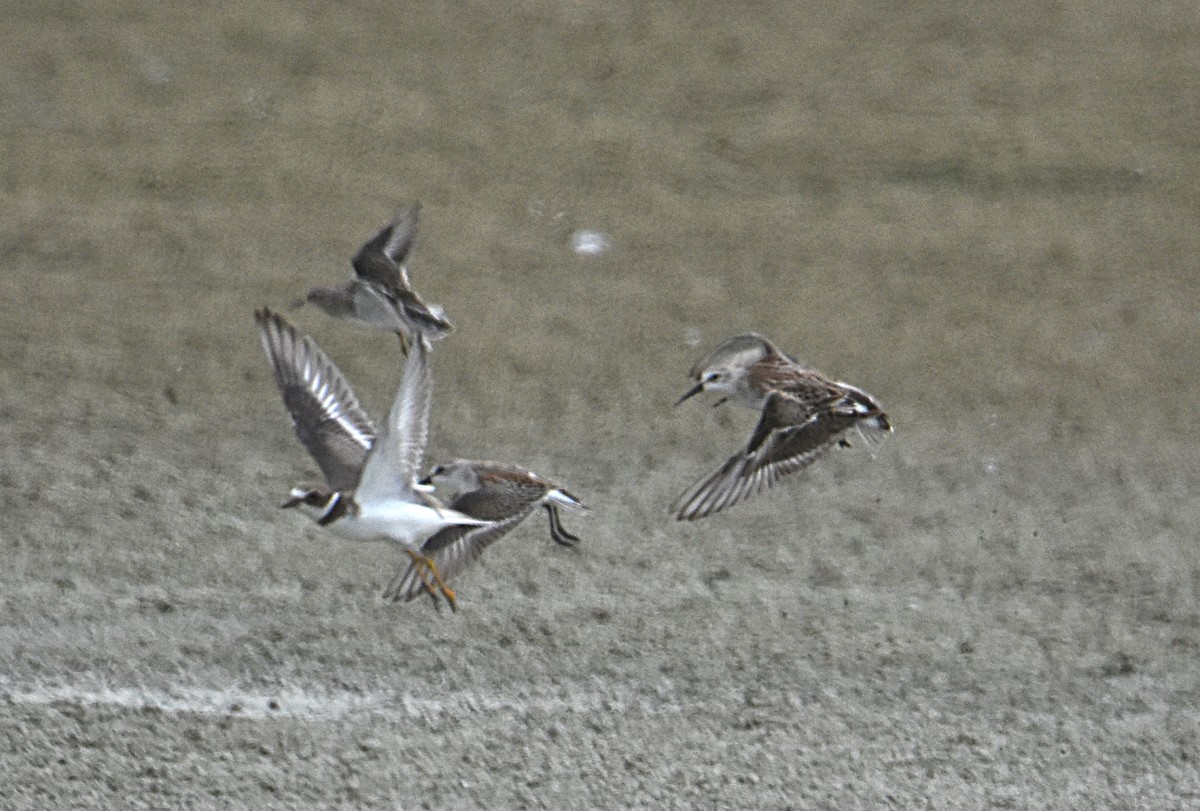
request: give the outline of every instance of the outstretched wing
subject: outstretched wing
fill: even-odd
[[[376,323],[396,322],[396,329],[412,340],[414,333],[426,340],[439,338],[454,327],[445,317],[440,307],[426,304],[412,288],[404,263],[415,239],[420,207],[416,202],[401,209],[390,222],[362,246],[352,260],[356,276],[356,296],[364,310],[380,311]]]
[[[429,417],[432,383],[428,365],[428,350],[423,341],[415,341],[409,349],[401,381],[386,422],[365,462],[357,493],[360,500],[366,502],[377,499],[396,498],[409,501],[418,500],[414,487],[417,473],[421,465],[428,436]]]
[[[678,520],[694,520],[703,518],[753,496],[771,486],[783,476],[801,470],[814,462],[839,440],[840,435],[862,418],[828,409],[805,414],[808,409],[786,393],[774,392],[768,398],[757,426],[747,446],[683,493],[672,508]]]
[[[351,260],[356,274],[360,279],[378,285],[388,292],[393,293],[408,285],[401,267],[415,239],[419,213],[419,204],[414,203],[399,210],[392,220],[363,245]]]
[[[443,579],[448,582],[474,564],[482,555],[485,549],[506,535],[532,512],[534,505],[530,506],[502,520],[481,527],[457,526],[445,527],[433,536],[423,545],[420,553],[432,559]],[[383,599],[390,602],[410,601],[425,591],[420,571],[416,565],[411,563],[390,581],[383,594]]]
[[[374,425],[357,400],[350,386],[340,371],[310,337],[302,335],[279,314],[263,307],[255,313],[263,348],[272,366],[276,382],[298,438],[319,466],[329,486],[336,491],[352,490],[356,485],[376,436]]]

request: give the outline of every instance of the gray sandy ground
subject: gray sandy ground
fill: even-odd
[[[0,807],[183,807],[1180,808],[1200,806],[1200,565],[1195,438],[1200,159],[1195,61],[1200,35],[1193,3],[839,4],[689,4],[525,3],[501,12],[480,4],[10,4],[1,34],[0,506]],[[291,483],[315,473],[286,425],[250,316],[349,272],[348,255],[406,198],[426,206],[412,266],[415,285],[460,325],[438,348],[431,460],[470,455],[521,463],[565,484],[594,508],[568,526],[586,539],[576,551],[556,547],[532,520],[461,581],[458,614],[379,603],[379,591],[402,559],[394,548],[344,543],[275,508]],[[869,390],[887,406],[898,432],[881,446],[841,451],[761,498],[692,526],[667,519],[670,500],[744,441],[755,415],[692,402],[672,411],[691,362],[722,337],[755,328],[821,369]],[[295,317],[340,363],[373,413],[385,410],[399,374],[395,342],[301,310]],[[580,228],[609,234],[611,252],[575,256],[569,236]]]

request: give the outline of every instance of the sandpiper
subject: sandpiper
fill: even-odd
[[[698,382],[680,397],[676,405],[707,390],[722,395],[715,405],[730,401],[762,412],[748,445],[683,493],[671,508],[678,520],[693,520],[706,517],[760,492],[785,475],[805,468],[835,444],[850,446],[844,435],[851,428],[888,432],[893,429],[885,412],[872,396],[858,388],[831,379],[780,351],[771,341],[752,332],[729,339],[694,366],[689,375]]]
[[[558,485],[526,470],[503,463],[469,460],[457,460],[448,464],[436,466],[422,483],[433,485],[451,508],[474,518],[495,522],[481,527],[453,526],[444,528],[424,543],[420,553],[435,562],[444,580],[449,580],[468,568],[480,558],[486,548],[503,537],[541,505],[548,513],[551,538],[563,546],[572,546],[580,540],[562,527],[558,510],[560,506],[586,512],[586,507],[574,496]],[[409,601],[422,593],[432,593],[428,584],[421,579],[419,568],[411,564],[391,581],[384,593],[384,599]]]
[[[404,349],[418,336],[425,342],[441,337],[453,329],[439,305],[426,305],[412,287],[405,262],[414,240],[418,222],[419,204],[414,203],[400,209],[393,219],[362,246],[352,259],[354,273],[350,282],[340,288],[313,288],[302,298],[292,303],[294,308],[310,302],[334,317],[352,320],[397,333]]]
[[[455,597],[430,557],[420,554],[420,546],[438,531],[453,526],[486,527],[491,523],[444,507],[416,479],[426,445],[432,386],[424,341],[414,341],[404,366],[403,377],[382,431],[377,431],[339,369],[309,336],[303,336],[281,316],[265,308],[255,312],[262,342],[297,436],[319,466],[326,480],[322,485],[294,487],[283,507],[299,507],[317,522],[343,536],[358,540],[388,540],[400,543],[415,565],[415,571],[431,594],[440,594],[454,607]]]

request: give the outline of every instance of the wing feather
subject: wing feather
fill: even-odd
[[[486,548],[502,538],[531,513],[535,505],[531,506],[495,523],[479,527],[450,526],[441,530],[429,539],[422,547],[422,553],[432,559],[443,579],[448,582],[473,565],[482,555]],[[390,602],[410,601],[425,591],[420,574],[414,563],[410,562],[407,567],[391,579],[382,597]]]
[[[264,350],[271,364],[276,382],[298,438],[319,466],[329,486],[336,491],[354,489],[376,436],[375,426],[358,401],[343,374],[310,337],[302,335],[282,316],[265,308],[256,311],[255,316]]]
[[[418,222],[419,204],[412,204],[401,209],[393,219],[362,245],[351,260],[357,277],[367,282],[378,285],[389,291],[394,291],[402,286],[407,286],[401,267],[414,241]]]
[[[812,411],[807,405],[783,392],[774,392],[768,398],[759,421],[747,446],[683,493],[672,508],[678,520],[694,520],[706,517],[754,496],[771,487],[782,477],[807,467],[834,445],[841,434],[860,418],[828,410]]]
[[[415,341],[410,347],[404,368],[402,379],[385,424],[363,467],[358,493],[361,500],[370,501],[375,499],[394,498],[411,501],[416,500],[415,484],[417,472],[421,465],[428,436],[432,384],[428,366],[428,350],[423,341]]]

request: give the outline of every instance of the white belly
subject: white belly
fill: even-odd
[[[455,518],[466,518],[450,510],[439,511],[420,504],[404,501],[388,501],[362,505],[357,515],[347,515],[330,524],[329,528],[344,537],[356,540],[388,540],[401,543],[409,547],[417,547],[429,537],[448,524],[458,523]]]

